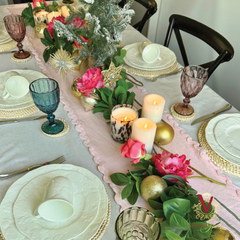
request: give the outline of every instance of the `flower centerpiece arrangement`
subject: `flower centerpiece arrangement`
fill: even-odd
[[[115,173],[110,176],[113,183],[119,186],[125,186],[122,190],[121,195],[122,199],[127,199],[131,206],[135,204],[139,196],[142,196],[154,210],[153,212],[157,218],[161,219],[161,237],[170,240],[186,239],[187,240],[210,240],[221,239],[222,233],[215,228],[220,223],[214,224],[208,222],[215,216],[224,221],[217,213],[211,199],[206,200],[196,193],[198,192],[190,186],[188,182],[188,178],[203,178],[218,184],[225,185],[225,184],[217,182],[212,179],[208,178],[195,169],[190,166],[190,160],[187,160],[185,155],[173,154],[163,150],[161,154],[153,153],[154,155],[146,154],[145,145],[138,141],[129,140],[121,146],[121,152],[122,156],[132,159],[131,164],[138,169],[125,173]],[[202,176],[191,176],[194,172],[195,171]],[[216,199],[226,210],[232,213],[230,210]]]

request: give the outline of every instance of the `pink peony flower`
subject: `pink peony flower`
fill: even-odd
[[[178,154],[174,154],[164,151],[160,154],[153,154],[153,162],[156,168],[162,175],[166,175],[170,174],[179,176],[183,178],[186,182],[188,182],[186,178],[190,175],[192,175],[192,172],[190,168],[188,168],[190,165],[190,160],[186,160],[186,156],[184,155],[178,156]]]
[[[103,87],[104,88],[103,84],[104,82],[103,77],[101,73],[101,69],[97,67],[95,67],[88,69],[83,75],[81,79],[79,78],[78,77],[77,85],[77,89],[86,96],[92,92],[94,88],[99,88]]]
[[[135,164],[139,162],[141,158],[144,158],[146,154],[145,148],[145,144],[142,143],[136,140],[134,141],[130,139],[128,139],[128,141],[122,145],[121,150],[121,155],[127,158],[133,159],[133,161],[131,161],[131,164]]]
[[[85,26],[85,22],[87,21],[83,20],[81,20],[78,16],[71,22],[75,25],[74,26],[78,28],[83,27]]]
[[[34,7],[32,8],[40,7],[40,3],[44,3],[46,7],[47,5],[47,4],[45,0],[33,0],[32,6]]]

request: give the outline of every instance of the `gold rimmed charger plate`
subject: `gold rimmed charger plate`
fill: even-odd
[[[176,70],[177,66],[178,66],[178,62],[176,61],[173,65],[165,69],[159,70],[141,70],[130,66],[125,63],[124,65],[127,69],[129,73],[139,76],[144,77],[149,77],[154,78],[159,77],[163,75],[169,74],[175,70]]]
[[[198,131],[198,140],[200,144],[206,151],[209,157],[215,165],[219,166],[222,170],[228,173],[238,176],[240,176],[240,166],[234,164],[228,161],[222,157],[220,156],[211,148],[206,139],[205,133],[205,129],[206,129],[208,122],[212,119],[205,121],[200,127]]]

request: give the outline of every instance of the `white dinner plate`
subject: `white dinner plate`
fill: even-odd
[[[7,31],[3,22],[0,22],[0,44],[3,44],[12,40]]]
[[[226,151],[236,157],[240,158],[240,116],[237,117],[235,116],[231,117],[229,117],[219,121],[216,125],[215,130],[214,128],[215,137],[220,146]]]
[[[134,43],[124,47],[124,48],[127,52],[127,53],[124,59],[126,63],[127,64],[132,67],[142,70],[147,70],[151,71],[158,70],[162,70],[171,67],[176,61],[176,57],[174,53],[168,48],[158,44],[159,49],[160,47],[160,52],[161,60],[157,60],[153,63],[147,63],[143,61],[140,51],[140,44],[142,43]]]
[[[232,113],[234,114],[222,114],[210,120],[207,125],[205,131],[205,136],[208,143],[213,150],[220,156],[226,160],[236,165],[240,165],[240,158],[234,156],[230,154],[221,147],[218,143],[215,137],[214,130],[214,129],[219,121],[229,117],[240,117],[240,114],[236,113]]]
[[[26,108],[31,106],[34,105],[33,99],[32,98],[30,92],[28,94],[21,98],[17,98],[9,97],[7,99],[3,99],[2,96],[5,87],[5,83],[2,81],[0,81],[0,110],[14,110]],[[18,73],[22,76],[26,78],[28,80],[29,84],[33,81],[39,78],[46,78],[48,77],[40,72],[31,70],[22,70],[16,69],[18,70],[13,69],[12,71],[14,71]],[[4,79],[5,74],[9,71],[5,71],[0,73],[0,79]]]
[[[95,219],[81,235],[71,239],[80,240],[90,240],[98,231],[106,217],[108,210],[108,197],[104,186],[99,178],[86,169],[68,164],[50,165],[39,168],[30,172],[19,179],[9,188],[0,206],[0,227],[6,240],[25,240],[29,239],[19,231],[14,220],[13,208],[16,200],[23,197],[20,193],[29,191],[28,196],[32,199],[38,199],[39,192],[34,189],[26,187],[31,185],[32,183],[40,181],[39,184],[41,184],[43,179],[42,175],[46,177],[59,175],[68,176],[73,181],[74,189],[74,194],[80,193],[84,195],[83,198],[87,195],[91,196],[91,191],[81,182],[77,182],[81,179],[87,179],[92,182],[93,185],[100,195],[100,201],[97,203],[99,211],[97,215],[94,211],[95,207],[92,208],[87,216],[84,208],[88,206],[79,206],[79,210],[82,209],[81,212],[84,212],[83,216],[78,216],[83,219],[81,222],[72,220],[74,222],[69,222],[69,226],[65,223],[59,223],[64,225],[62,230],[66,230],[64,235],[58,235],[52,239],[68,239],[69,234],[74,235],[66,229],[71,228],[71,224],[76,224],[74,232],[81,228],[82,223],[84,226],[84,221],[88,222],[88,218],[94,213]],[[30,228],[32,224],[27,226],[35,233],[38,233],[31,239],[48,239],[49,236],[39,232],[35,229]],[[33,201],[29,201],[29,206],[25,206],[28,212],[37,202]],[[92,201],[96,204],[96,200],[87,197],[86,203],[93,206]],[[86,201],[79,199],[80,195],[74,204],[78,204],[78,200],[80,205]],[[43,191],[41,187],[37,184],[35,189]],[[46,232],[46,229],[41,229],[45,232]],[[71,177],[71,175],[76,177],[77,178]],[[39,222],[39,219],[35,220]],[[54,232],[54,229],[50,230]],[[62,231],[60,228],[59,231]]]

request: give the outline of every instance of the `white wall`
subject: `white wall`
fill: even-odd
[[[184,15],[194,19],[214,29],[224,36],[232,45],[235,51],[235,55],[231,61],[222,64],[218,67],[210,78],[207,84],[219,94],[239,110],[240,110],[240,71],[237,69],[240,69],[240,15],[239,11],[240,7],[240,0],[161,0],[161,4],[159,7],[159,15],[157,31],[151,25],[155,26],[155,23],[149,23],[149,35],[153,39],[155,34],[155,42],[163,45],[169,21],[168,20],[171,15],[175,13]],[[189,58],[189,62],[192,64],[200,64],[214,59],[217,55],[215,51],[200,41],[184,33],[183,35],[186,51]],[[176,53],[178,61],[182,63],[178,46],[174,38],[172,38],[169,47]]]

